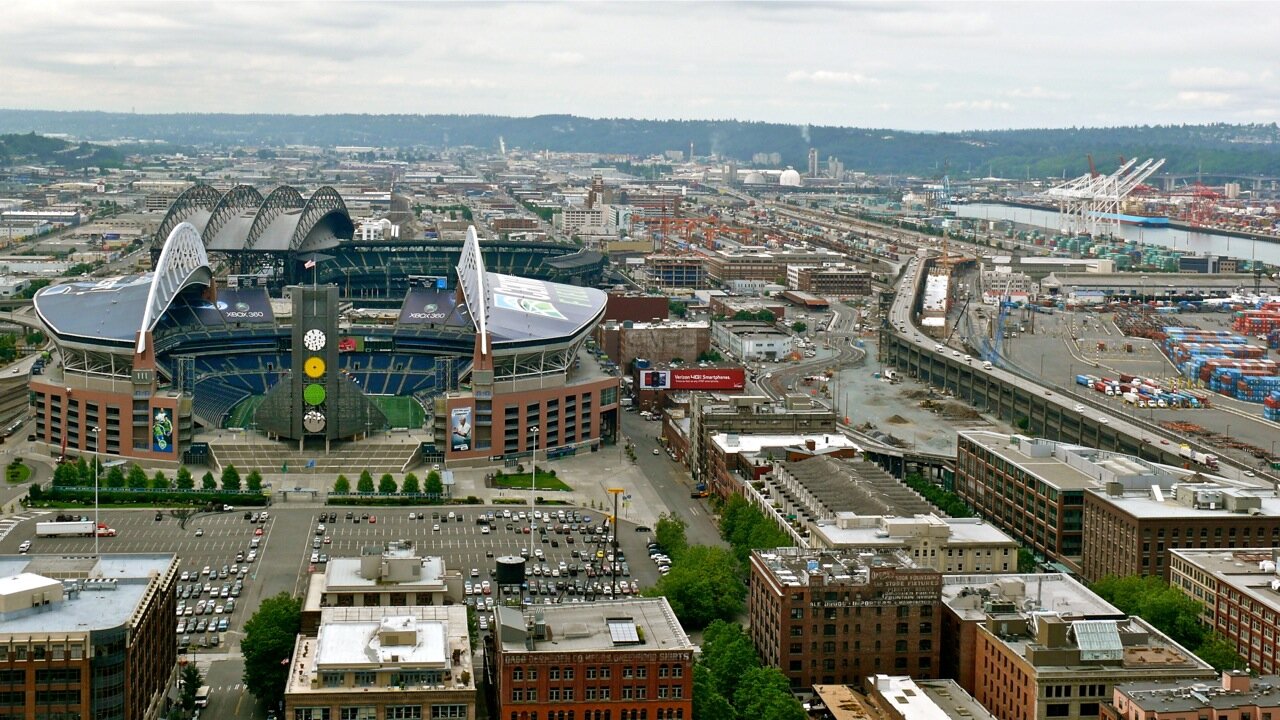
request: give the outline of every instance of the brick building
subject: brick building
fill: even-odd
[[[620,322],[624,321],[641,322],[661,321],[668,319],[670,310],[669,299],[664,295],[653,295],[633,293],[609,292],[603,319],[606,323],[610,321]]]
[[[1210,718],[1217,720],[1248,720],[1255,717],[1264,720],[1280,716],[1280,676],[1269,675],[1253,678],[1246,672],[1226,671],[1219,682],[1192,680],[1169,682],[1135,682],[1116,685],[1110,702],[1102,704],[1100,720],[1198,720]]]
[[[871,291],[871,276],[869,272],[851,267],[808,267],[799,269],[796,273],[795,289],[820,296],[832,297],[868,296]]]
[[[916,567],[903,552],[866,553],[813,551],[799,547],[752,552],[748,588],[748,612],[751,638],[764,664],[777,667],[788,677],[794,690],[806,689],[816,684],[857,683],[865,676],[877,673],[909,674],[919,679],[938,676],[941,629],[939,620],[942,577],[936,570]]]
[[[0,692],[6,718],[95,718],[103,720],[150,720],[167,716],[170,691],[176,684],[175,586],[178,564],[172,553],[89,556],[21,555],[4,557],[9,574],[0,578],[0,647],[5,648],[4,661],[0,663]]]
[[[740,312],[747,313],[758,318],[761,313],[766,311],[770,313],[777,322],[785,319],[786,307],[784,303],[758,298],[748,298],[725,296],[715,296],[710,299],[709,308],[712,315],[721,315],[731,320]]]
[[[644,718],[651,720],[692,720],[693,646],[664,598],[635,598],[578,605],[537,606],[525,612],[500,605],[496,610],[496,623],[486,645],[486,672],[495,696],[496,720],[628,720]]]
[[[683,321],[641,322],[624,321],[620,322],[605,322],[598,327],[596,335],[599,346],[621,368],[630,369],[635,360],[643,359],[653,363],[667,363],[678,359],[687,362],[696,362],[701,354],[708,351],[711,346],[711,326],[705,321]]]
[[[810,433],[788,434],[758,433],[749,435],[717,434],[709,436],[706,443],[707,465],[706,481],[712,493],[724,498],[744,492],[743,484],[760,479],[775,470],[775,460],[800,461],[823,456],[854,459],[861,449],[844,433]]]
[[[469,720],[476,717],[476,678],[472,677],[471,647],[465,607],[461,605],[424,607],[349,607],[324,609],[317,636],[298,635],[285,689],[285,717],[295,720],[335,720],[341,718],[407,718],[425,720]]]
[[[1068,444],[984,431],[960,432],[955,491],[981,515],[1039,553],[1078,572],[1090,583],[1108,575],[1156,575],[1168,578],[1168,552],[1171,548],[1280,546],[1280,501],[1272,491],[1183,469],[1152,464],[1140,458]]]
[[[1233,644],[1237,652],[1254,672],[1272,674],[1280,667],[1280,657],[1277,651],[1277,635],[1280,631],[1280,577],[1276,570],[1280,552],[1270,547],[1227,551],[1216,549],[1175,549],[1170,552],[1170,584],[1201,603],[1204,609],[1202,619],[1210,628]]]
[[[731,396],[715,393],[694,393],[690,399],[686,437],[689,448],[688,465],[696,480],[708,478],[707,443],[710,436],[717,434],[780,434],[835,433],[837,429],[835,412],[806,394],[789,394],[779,401],[774,401],[764,396]]]
[[[311,573],[302,613],[302,633],[314,634],[319,627],[322,610],[332,607],[392,607],[444,605],[448,598],[461,600],[461,575],[457,570],[447,571],[443,559],[438,556],[420,556],[408,542],[394,541],[383,545],[373,544],[365,546],[358,557],[332,557],[321,572]],[[452,595],[449,591],[450,582],[454,586]]]

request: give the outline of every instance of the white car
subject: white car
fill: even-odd
[[[319,554],[320,553],[316,552],[311,553],[310,562],[314,564],[319,562]]]

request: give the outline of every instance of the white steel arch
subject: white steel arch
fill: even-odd
[[[141,323],[136,351],[141,354],[146,348],[146,336],[181,291],[192,284],[211,284],[212,273],[199,231],[191,224],[184,222],[174,228],[165,241],[153,275]]]
[[[485,287],[485,269],[482,255],[479,246],[479,238],[474,226],[469,226],[467,233],[466,240],[456,268],[460,286],[474,325],[480,336],[482,355],[489,355],[487,328],[488,301],[488,293]]]

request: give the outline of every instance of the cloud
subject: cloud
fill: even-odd
[[[786,81],[790,83],[803,83],[825,85],[863,85],[879,83],[877,79],[855,72],[833,71],[824,70],[808,71],[797,70],[789,73],[786,77]]]
[[[553,52],[548,57],[548,63],[553,66],[562,67],[566,67],[580,65],[586,61],[586,57],[582,54],[577,52]]]
[[[1036,85],[1028,88],[1016,88],[1005,93],[1009,97],[1023,99],[1064,100],[1072,98],[1071,94],[1063,92],[1047,90],[1040,86]]]
[[[1169,71],[1169,83],[1175,87],[1207,90],[1247,87],[1257,81],[1249,72],[1242,70],[1232,70],[1216,67],[1177,68]],[[1264,77],[1270,74],[1265,72]]]
[[[1013,107],[1007,102],[988,99],[980,100],[960,101],[948,103],[944,107],[948,110],[952,111],[969,110],[984,111],[1005,110],[1009,110]]]
[[[1225,107],[1234,97],[1229,93],[1208,91],[1182,91],[1177,93],[1173,102],[1165,107],[1199,109],[1213,109]]]

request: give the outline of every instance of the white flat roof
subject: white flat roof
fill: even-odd
[[[399,666],[446,667],[448,656],[446,644],[446,623],[442,621],[418,619],[408,615],[390,615],[380,620],[360,621],[330,620],[321,624],[317,638],[316,665],[318,669],[335,668],[353,668],[394,663]],[[385,645],[381,643],[379,630],[386,624],[394,630],[415,632],[415,643],[401,645]]]
[[[733,434],[736,439],[732,445],[729,441],[730,433],[718,433],[711,436],[710,441],[727,453],[758,452],[764,448],[779,447],[805,446],[807,441],[813,440],[815,446],[813,451],[818,452],[830,449],[848,448],[861,451],[862,447],[841,433],[831,433],[789,434],[749,434],[739,435]]]

